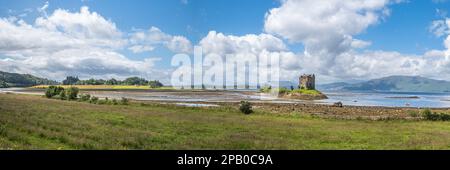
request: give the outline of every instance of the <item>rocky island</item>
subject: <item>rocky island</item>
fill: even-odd
[[[261,89],[260,92],[265,93],[278,93],[278,96],[282,98],[296,99],[303,100],[320,100],[329,98],[326,95],[315,89],[315,74],[309,75],[303,74],[305,75],[300,76],[298,89],[291,88],[290,90],[284,87],[276,88],[272,89],[271,87],[266,87]]]

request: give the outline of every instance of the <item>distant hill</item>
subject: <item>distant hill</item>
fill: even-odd
[[[330,84],[318,85],[318,89],[325,90],[331,90],[364,91],[380,91],[403,92],[450,92],[450,82],[441,80],[436,80],[422,77],[418,76],[389,76],[391,77],[386,77],[378,79],[374,79],[369,81],[358,83],[351,84],[347,83],[334,83]]]
[[[59,83],[55,81],[37,77],[32,75],[26,74],[11,73],[5,72],[0,71],[0,88],[13,87],[27,87],[37,85],[43,85],[41,84],[50,85],[59,84]]]

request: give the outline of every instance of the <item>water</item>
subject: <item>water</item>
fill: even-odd
[[[428,107],[437,108],[450,107],[450,93],[430,93],[408,92],[323,92],[330,98],[322,101],[328,103],[332,103],[340,101],[345,105],[364,106],[376,106],[399,107]]]
[[[90,94],[101,98],[119,98],[124,97],[136,100],[157,101],[165,101],[178,102],[182,105],[194,107],[201,107],[204,105],[194,105],[198,102],[238,102],[242,100],[247,100],[253,102],[278,103],[307,103],[330,104],[341,101],[344,105],[363,106],[375,106],[398,107],[417,107],[446,108],[450,108],[450,93],[421,93],[387,92],[350,92],[326,91],[322,92],[327,95],[329,99],[313,101],[292,100],[292,99],[273,98],[272,96],[267,96],[254,93],[256,91],[229,91],[207,92],[181,92],[177,91],[167,92],[130,91],[89,91]],[[14,88],[7,88],[5,89],[0,89],[0,93],[8,92],[26,94],[43,95],[44,91],[40,89]]]

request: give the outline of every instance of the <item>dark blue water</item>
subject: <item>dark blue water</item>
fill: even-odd
[[[411,92],[349,92],[325,91],[324,93],[330,98],[322,101],[325,102],[336,102],[341,101],[344,105],[367,106],[377,106],[400,107],[439,107],[439,108],[446,107],[450,107],[450,93],[433,93]]]

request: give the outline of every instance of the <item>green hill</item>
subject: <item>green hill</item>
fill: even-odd
[[[46,85],[52,85],[59,84],[58,82],[51,80],[37,77],[32,75],[26,74],[11,73],[5,72],[0,71],[0,88],[13,87],[26,87],[45,84]]]

